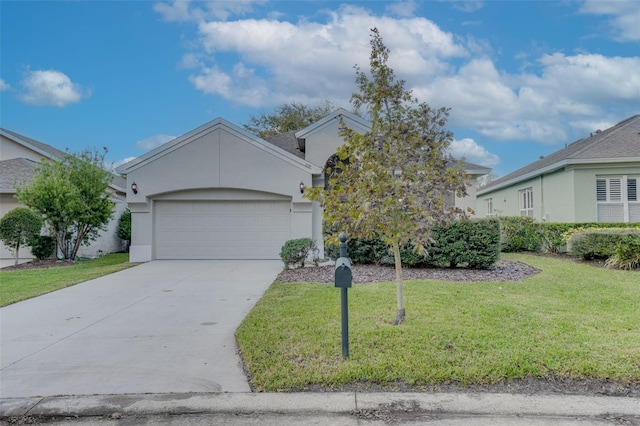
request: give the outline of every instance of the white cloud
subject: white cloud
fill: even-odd
[[[209,1],[205,3],[194,3],[189,0],[176,0],[169,2],[161,2],[154,4],[153,8],[157,13],[161,14],[166,21],[173,22],[201,21],[207,19],[215,19],[226,20],[230,17],[236,15],[243,15],[252,11],[255,4],[266,4],[265,0],[244,0],[240,1],[218,0]]]
[[[484,7],[484,1],[475,0],[469,1],[454,0],[450,0],[453,6],[453,8],[467,13],[471,13],[476,11]]]
[[[607,22],[611,28],[614,39],[621,41],[636,41],[640,40],[640,3],[636,0],[618,0],[614,1],[608,0],[585,0],[580,9],[580,12],[586,14],[611,16]]]
[[[126,157],[126,158],[116,161],[112,164],[111,169],[114,172],[117,167],[135,159],[137,157]]]
[[[470,138],[464,138],[460,140],[453,140],[449,148],[449,150],[452,156],[457,159],[463,159],[469,162],[489,167],[493,167],[499,164],[500,160],[498,156],[489,152],[487,149],[480,145],[474,140]]]
[[[444,72],[450,67],[446,59],[468,56],[466,49],[455,41],[453,35],[440,30],[434,23],[424,18],[407,18],[399,19],[372,16],[366,9],[355,6],[343,6],[337,11],[327,12],[328,21],[324,24],[307,21],[296,23],[264,19],[259,20],[249,19],[225,22],[219,21],[202,22],[198,25],[202,50],[208,54],[210,65],[203,64],[197,73],[191,74],[190,79],[194,86],[205,93],[215,94],[231,101],[252,106],[269,106],[291,99],[309,99],[320,100],[335,96],[344,97],[353,90],[354,64],[365,66],[369,61],[369,28],[378,27],[388,46],[394,54],[389,63],[402,78],[424,80]],[[241,58],[236,64],[225,68],[216,60],[216,56],[234,52]]]
[[[10,89],[12,87],[2,79],[0,77],[0,91],[5,91]]]
[[[22,83],[23,92],[18,97],[25,103],[36,105],[64,107],[69,104],[78,102],[84,97],[89,97],[91,92],[77,84],[73,83],[67,75],[59,71],[53,70],[37,70],[27,72]]]
[[[171,140],[175,139],[175,136],[160,134],[158,135],[155,135],[136,142],[135,145],[138,148],[144,150],[150,150],[162,145]]]
[[[413,16],[415,11],[419,7],[418,3],[414,0],[410,0],[406,1],[397,1],[387,6],[386,9],[389,13],[402,17],[409,17]]]
[[[234,103],[256,107],[267,107],[293,101],[312,104],[330,98],[343,106],[355,88],[353,64],[368,70],[370,46],[370,27],[378,28],[390,53],[389,64],[418,99],[436,107],[444,106],[452,108],[449,124],[453,127],[465,127],[493,140],[508,141],[535,141],[548,144],[564,143],[583,136],[607,123],[615,123],[636,112],[640,93],[640,57],[612,57],[586,52],[575,54],[553,53],[521,54],[527,65],[518,71],[507,71],[498,67],[492,58],[499,56],[499,48],[495,48],[486,40],[446,32],[433,22],[422,17],[401,17],[377,16],[360,5],[344,5],[335,10],[325,10],[325,19],[321,21],[301,20],[297,22],[280,21],[274,18],[223,21],[203,19],[197,23],[199,38],[194,42],[200,47],[184,56],[182,63],[191,70],[189,79],[196,89]],[[619,9],[607,2],[599,4],[602,9],[596,9],[589,1],[582,6],[591,13],[612,13]],[[414,2],[392,3],[396,14],[408,15]],[[454,3],[469,10],[483,6],[482,2]],[[491,154],[469,150],[490,161],[498,161]]]

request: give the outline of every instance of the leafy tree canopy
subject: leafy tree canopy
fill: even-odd
[[[15,265],[18,265],[20,247],[27,245],[35,237],[39,235],[43,223],[41,217],[31,209],[22,207],[18,207],[10,211],[0,219],[0,238],[9,249],[15,256]]]
[[[19,201],[42,215],[49,228],[56,235],[58,247],[65,259],[75,259],[80,246],[96,239],[100,231],[106,229],[106,225],[113,215],[113,204],[107,190],[113,176],[104,166],[104,159],[107,151],[105,147],[102,152],[95,149],[88,149],[77,154],[67,154],[58,161],[45,160],[38,166],[30,183],[17,185],[16,192]]]
[[[404,86],[405,82],[396,78],[392,69],[387,65],[389,51],[384,44],[378,30],[374,28],[371,32],[370,75],[356,67],[356,84],[359,90],[352,95],[351,102],[356,112],[364,109],[371,122],[371,129],[362,135],[342,125],[340,132],[346,143],[338,149],[339,163],[335,170],[327,170],[328,180],[327,189],[317,187],[306,191],[307,198],[319,202],[324,208],[324,217],[330,225],[338,226],[352,237],[365,238],[378,237],[393,250],[396,266],[398,309],[395,324],[402,323],[405,319],[400,247],[410,242],[421,252],[428,246],[430,229],[435,225],[443,224],[456,217],[463,216],[464,212],[454,206],[453,195],[466,196],[466,174],[460,164],[446,151],[452,140],[452,133],[445,128],[449,110],[445,108],[434,109],[425,103],[419,103]]]
[[[265,138],[291,131],[296,131],[308,126],[329,114],[335,109],[334,104],[327,100],[323,103],[311,106],[295,102],[283,104],[273,112],[250,117],[248,124],[242,125],[246,130],[262,138]]]

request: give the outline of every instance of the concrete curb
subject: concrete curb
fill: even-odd
[[[342,393],[237,393],[106,395],[21,398],[0,399],[0,417],[39,416],[106,416],[117,413],[134,415],[216,413],[266,413],[283,414],[320,413],[348,413],[374,411],[416,411],[442,414],[551,416],[564,417],[608,417],[615,416],[640,417],[640,398],[561,395],[540,395],[469,393],[371,393],[346,392]]]

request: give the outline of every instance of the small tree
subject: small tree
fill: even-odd
[[[100,231],[106,229],[106,225],[113,215],[113,204],[110,200],[107,190],[112,178],[111,173],[104,168],[104,158],[107,151],[105,147],[102,153],[95,149],[88,149],[78,154],[68,154],[57,161],[45,160],[38,166],[30,183],[18,185],[16,191],[18,200],[42,215],[49,228],[56,237],[58,248],[65,259],[75,259],[80,246],[96,239]]]
[[[125,251],[129,252],[129,246],[131,239],[131,212],[128,207],[122,214],[119,221],[117,232],[117,236],[121,239],[126,242],[126,249]]]
[[[18,207],[10,211],[0,219],[0,238],[9,249],[15,256],[15,266],[17,266],[19,261],[19,251],[22,246],[28,245],[30,241],[40,233],[43,222],[39,215],[30,209],[22,207]]]
[[[410,242],[418,252],[423,253],[430,240],[429,233],[432,226],[442,224],[465,214],[453,205],[453,195],[466,196],[466,174],[459,163],[450,156],[447,149],[452,140],[452,133],[445,128],[448,111],[445,107],[436,110],[423,103],[419,103],[404,87],[404,81],[395,79],[393,71],[387,64],[389,53],[375,27],[371,36],[370,78],[356,66],[356,81],[359,91],[352,95],[351,101],[356,111],[365,108],[371,120],[371,129],[364,134],[359,134],[342,125],[340,132],[346,143],[338,149],[339,160],[333,170],[327,170],[328,188],[315,187],[305,192],[305,196],[323,205],[325,218],[330,225],[337,225],[351,236],[361,238],[379,237],[393,252],[396,270],[397,296],[397,311],[394,325],[405,321],[405,309],[400,248]]]
[[[251,116],[248,124],[242,125],[246,130],[262,138],[268,137],[292,131],[299,130],[317,121],[327,115],[336,108],[333,104],[328,100],[323,103],[311,106],[293,102],[289,104],[284,104],[277,108],[275,112],[271,113],[264,113],[257,117]]]

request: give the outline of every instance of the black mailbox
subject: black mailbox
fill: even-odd
[[[350,288],[352,285],[352,276],[351,263],[349,259],[344,257],[341,257],[336,260],[335,265],[335,287],[344,288]]]

